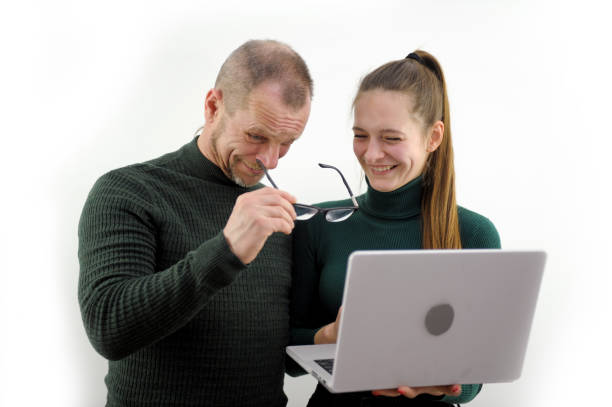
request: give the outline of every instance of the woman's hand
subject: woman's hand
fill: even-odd
[[[319,329],[316,333],[314,337],[314,344],[331,344],[337,342],[338,330],[340,322],[342,307],[340,307],[337,316],[336,320],[332,323],[326,325]]]
[[[437,386],[429,386],[417,387],[401,386],[396,389],[390,389],[376,390],[372,391],[372,395],[379,396],[396,397],[402,395],[409,398],[414,398],[421,394],[429,394],[435,396],[441,396],[445,395],[454,396],[459,396],[461,393],[461,386],[456,384],[455,385]]]

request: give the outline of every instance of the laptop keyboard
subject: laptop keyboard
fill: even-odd
[[[331,375],[333,373],[333,369],[334,359],[321,359],[317,360],[313,360]]]

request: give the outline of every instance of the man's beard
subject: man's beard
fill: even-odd
[[[242,187],[249,187],[255,185],[257,182],[251,185],[248,185],[235,173],[234,168],[238,163],[238,161],[234,159],[234,162],[230,164],[230,166],[229,170],[231,179],[238,185]]]

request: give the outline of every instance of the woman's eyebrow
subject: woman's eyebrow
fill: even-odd
[[[406,134],[401,131],[394,129],[388,128],[384,128],[386,129],[382,129],[378,132],[382,134],[389,133],[405,136],[405,135]],[[367,132],[366,130],[362,128],[357,126],[353,126],[352,130],[354,131]]]
[[[386,133],[390,133],[400,135],[406,135],[403,132],[395,129],[383,129],[379,132],[383,134]]]

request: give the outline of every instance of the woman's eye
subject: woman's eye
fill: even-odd
[[[362,134],[354,134],[354,137],[359,139],[363,139],[368,137],[367,136]]]
[[[386,137],[385,140],[387,141],[394,142],[401,141],[402,139],[398,137]]]

